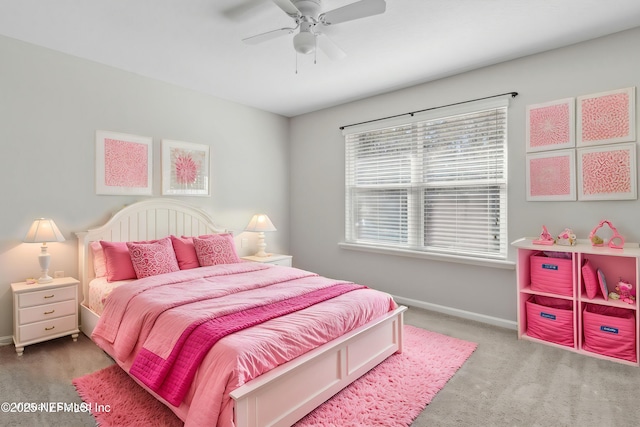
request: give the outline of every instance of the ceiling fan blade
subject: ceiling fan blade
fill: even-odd
[[[290,34],[296,29],[294,28],[283,28],[274,30],[252,36],[242,39],[244,43],[253,45],[260,43],[279,37],[283,35]]]
[[[318,48],[323,51],[328,58],[332,60],[338,60],[343,59],[347,56],[345,52],[327,36],[321,33],[317,35],[317,40],[316,38]]]
[[[294,4],[289,0],[271,0],[279,7],[288,15],[292,17],[297,17],[300,13],[300,12]]]
[[[251,15],[255,15],[258,10],[265,7],[270,7],[268,3],[264,3],[263,0],[244,0],[222,10],[221,13],[225,18],[235,21],[240,21],[245,19]]]
[[[319,16],[319,21],[326,25],[331,25],[384,13],[386,9],[386,4],[385,0],[361,0],[356,2],[324,13]]]

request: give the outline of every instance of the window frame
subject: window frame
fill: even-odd
[[[398,117],[360,124],[343,129],[345,140],[345,238],[339,245],[344,248],[424,258],[461,262],[473,264],[498,266],[505,268],[513,268],[513,262],[508,261],[507,210],[508,198],[508,116],[509,98],[505,96],[476,101],[435,109],[413,114],[409,117]],[[493,254],[489,253],[478,254],[472,252],[458,253],[456,249],[448,250],[429,248],[424,240],[425,216],[424,194],[427,188],[436,188],[422,181],[416,183],[413,175],[411,181],[408,185],[393,184],[385,188],[406,188],[407,194],[407,204],[417,203],[421,206],[417,209],[407,206],[407,223],[408,242],[402,245],[356,239],[353,231],[356,221],[354,216],[357,209],[350,193],[356,192],[358,188],[363,188],[349,182],[353,174],[352,156],[350,156],[347,140],[349,135],[360,134],[402,126],[411,126],[413,132],[421,122],[460,115],[472,114],[495,109],[504,109],[504,123],[499,127],[504,131],[502,148],[501,181],[497,181],[493,184],[500,189],[498,196],[500,200],[500,222],[497,226],[500,240],[498,253]],[[485,197],[489,197],[489,183],[480,184],[488,189]],[[420,173],[425,162],[421,160]],[[386,187],[380,185],[375,188],[382,189]],[[416,142],[416,148],[422,145]],[[457,181],[452,181],[455,187]],[[412,169],[412,175],[416,172]]]

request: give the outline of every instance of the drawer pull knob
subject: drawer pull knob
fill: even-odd
[[[45,299],[52,298],[56,295],[54,294],[48,296],[44,296]]]
[[[51,310],[51,311],[44,312],[45,315],[51,314],[55,312],[55,310]]]
[[[45,327],[45,331],[47,331],[52,330],[56,327],[54,326],[50,327]]]

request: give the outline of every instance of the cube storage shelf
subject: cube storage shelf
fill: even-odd
[[[639,271],[640,248],[637,243],[627,243],[623,249],[614,249],[606,246],[594,247],[588,242],[579,241],[575,246],[547,245],[535,245],[532,238],[522,238],[511,243],[518,251],[516,272],[518,289],[517,296],[518,337],[599,358],[639,367],[640,343],[640,319],[637,300],[632,304],[619,300],[605,299],[598,279],[598,293],[594,296],[592,286],[588,297],[585,281],[591,285],[588,271],[584,273],[582,266],[587,263],[602,276],[607,286],[606,292],[611,292],[621,279],[632,284],[634,291],[640,282]],[[546,257],[545,252],[554,252],[561,257]]]

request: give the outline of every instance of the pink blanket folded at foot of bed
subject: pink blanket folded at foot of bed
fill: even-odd
[[[261,305],[215,318],[200,319],[185,330],[171,352],[168,359],[164,359],[147,348],[143,348],[136,358],[130,370],[130,374],[136,377],[170,403],[177,406],[181,403],[190,386],[196,371],[207,352],[220,339],[229,334],[308,307],[315,304],[357,289],[361,289],[365,286],[346,283],[335,285],[267,305]]]

